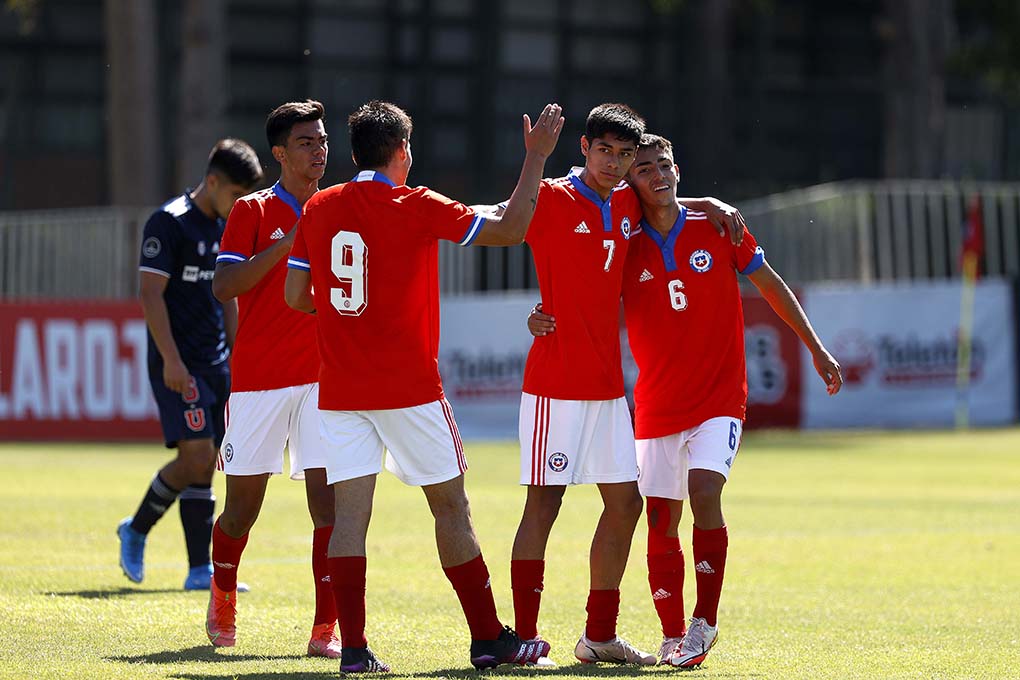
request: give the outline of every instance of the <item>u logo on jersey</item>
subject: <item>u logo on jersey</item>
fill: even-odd
[[[631,231],[631,226],[629,218],[626,216],[624,216],[621,222],[620,228],[623,236],[625,240],[630,238]]]
[[[205,413],[203,408],[192,408],[184,411],[184,417],[188,428],[194,432],[200,432],[205,428],[206,422]]]
[[[704,273],[710,270],[712,266],[712,255],[706,250],[700,249],[693,252],[689,261],[691,268],[698,273]]]

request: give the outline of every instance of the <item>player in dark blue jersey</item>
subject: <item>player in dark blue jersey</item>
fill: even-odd
[[[163,204],[147,221],[141,242],[139,293],[148,329],[148,369],[167,448],[177,448],[177,455],[157,473],[134,516],[123,520],[118,527],[121,567],[131,582],[142,582],[144,548],[147,534],[178,496],[189,560],[189,573],[183,588],[208,590],[212,571],[209,552],[215,501],[211,487],[217,449],[224,432],[224,408],[230,389],[229,356],[237,321],[236,303],[221,304],[212,294],[212,279],[224,223],[236,199],[251,192],[262,178],[262,169],[255,151],[243,141],[228,138],[217,143],[210,154],[206,174],[200,185]]]

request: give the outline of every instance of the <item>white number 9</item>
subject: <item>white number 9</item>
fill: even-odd
[[[340,231],[333,238],[331,244],[331,270],[340,282],[349,288],[349,294],[341,287],[331,288],[331,303],[341,315],[360,316],[367,306],[367,248],[361,235],[355,232]]]

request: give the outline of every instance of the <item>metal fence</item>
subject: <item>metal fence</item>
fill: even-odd
[[[766,250],[768,261],[792,284],[820,281],[862,281],[952,278],[959,275],[959,256],[969,201],[978,196],[982,206],[985,240],[983,268],[988,275],[1020,277],[1020,184],[964,183],[931,181],[834,182],[753,200],[739,206],[751,229]],[[128,208],[95,208],[70,210],[0,214],[0,297],[95,298],[124,298],[136,295],[138,238],[148,210]],[[440,248],[440,289],[447,294],[538,288],[528,248],[462,248],[444,241]]]

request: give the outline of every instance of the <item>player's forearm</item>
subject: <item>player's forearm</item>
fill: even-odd
[[[774,311],[797,335],[813,355],[826,351],[810,323],[801,305],[784,281],[777,275],[766,277],[751,277],[753,282]]]
[[[543,175],[546,157],[536,152],[529,152],[526,156],[518,182],[499,221],[499,235],[502,239],[502,243],[495,243],[491,245],[514,245],[522,243],[536,208],[540,182]]]
[[[179,350],[173,337],[167,309],[162,294],[157,296],[151,293],[144,292],[139,296],[145,320],[151,336],[165,363],[175,363],[181,361]]]
[[[285,285],[284,295],[286,303],[295,310],[311,314],[315,313],[314,299],[311,293],[311,282],[309,273],[293,269],[288,269]]]
[[[236,299],[231,299],[223,303],[223,310],[224,326],[227,344],[232,349],[235,344],[238,325],[238,307]]]
[[[212,284],[213,293],[216,298],[222,302],[226,302],[247,292],[257,285],[289,251],[291,243],[288,239],[277,243],[243,262],[221,262],[217,263]]]

